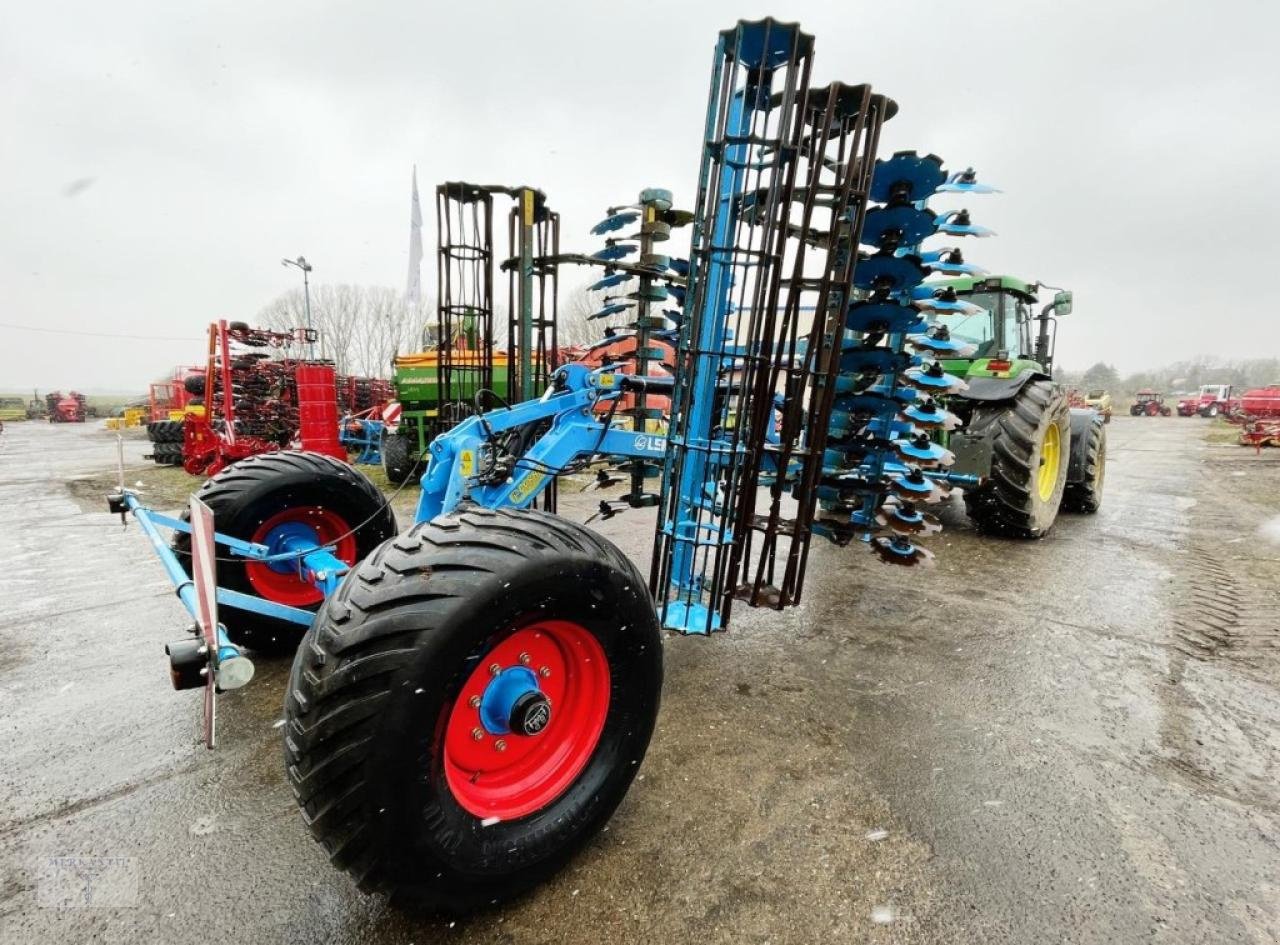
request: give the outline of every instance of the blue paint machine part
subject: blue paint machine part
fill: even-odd
[[[630,281],[636,277],[630,273],[613,273],[602,278],[594,283],[589,287],[589,291],[601,291]]]
[[[977,181],[976,175],[972,167],[962,171],[950,174],[945,183],[938,186],[937,191],[941,193],[980,194],[1000,193],[997,188]]]
[[[914,461],[939,465],[951,465],[954,461],[954,454],[930,440],[926,434],[918,434],[909,439],[895,440],[895,446],[898,452],[903,456]]]
[[[934,221],[939,233],[958,236],[971,236],[977,238],[988,238],[996,235],[995,231],[971,223],[968,210],[961,209],[946,212],[937,216]]]
[[[606,233],[616,231],[636,222],[639,218],[639,213],[634,211],[612,214],[592,227],[590,232],[594,235],[602,235]]]
[[[845,322],[846,330],[860,333],[875,332],[898,332],[902,333],[923,330],[926,324],[916,308],[893,301],[882,301],[876,302],[863,300],[852,303],[849,307]]]
[[[916,387],[929,390],[935,393],[958,393],[968,388],[967,383],[958,377],[944,372],[938,364],[934,363],[924,367],[913,367],[904,372],[904,380]]]
[[[901,204],[896,206],[876,207],[867,212],[862,234],[862,242],[879,248],[892,250],[902,246],[915,245],[933,234],[938,227],[933,213],[912,204]]]
[[[906,342],[916,349],[956,358],[964,358],[969,356],[977,350],[977,346],[968,342],[953,339],[945,326],[939,326],[924,333],[914,333],[906,335]]]
[[[919,202],[928,199],[946,180],[946,174],[942,166],[942,159],[932,154],[921,156],[915,151],[901,151],[886,159],[881,159],[876,162],[870,194],[870,198],[878,203],[890,204]]]
[[[613,243],[591,254],[591,258],[602,261],[618,261],[637,252],[638,246],[626,243]]]
[[[955,414],[940,407],[936,402],[930,398],[918,404],[914,404],[902,410],[902,416],[906,417],[909,421],[927,429],[938,429],[948,431],[958,429],[961,424],[959,417]]]
[[[923,263],[920,257],[915,255],[896,255],[889,253],[877,253],[861,260],[855,269],[854,283],[856,287],[868,291],[872,290],[898,292],[916,285],[925,279],[930,271]]]

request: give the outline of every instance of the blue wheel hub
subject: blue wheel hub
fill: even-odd
[[[312,527],[300,522],[285,522],[271,529],[263,543],[267,546],[272,557],[280,555],[295,555],[312,551],[322,546],[318,533]],[[270,560],[264,563],[272,570],[284,574],[296,574],[298,570],[298,558],[293,557],[280,560]]]
[[[537,674],[526,666],[513,666],[501,671],[490,682],[483,693],[479,714],[485,730],[494,735],[516,734],[529,736],[536,735],[545,729],[550,720],[551,712],[550,702],[539,687]]]

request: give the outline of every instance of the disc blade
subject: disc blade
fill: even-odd
[[[871,540],[872,551],[884,562],[901,566],[932,566],[935,562],[933,553],[907,540],[901,536],[890,537],[878,537]]]

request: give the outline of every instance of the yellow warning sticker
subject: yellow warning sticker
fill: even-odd
[[[532,226],[534,223],[534,192],[529,189],[522,190],[523,220],[525,226]]]
[[[511,493],[511,501],[516,502],[522,502],[536,492],[547,478],[546,474],[539,472],[532,472],[527,475]]]
[[[472,450],[468,449],[463,449],[459,455],[459,465],[462,476],[467,477],[471,477],[474,472],[474,454]]]

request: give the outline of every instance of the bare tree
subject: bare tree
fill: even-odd
[[[615,300],[602,291],[593,292],[585,282],[569,291],[558,309],[557,336],[559,344],[564,347],[589,345],[604,338],[606,327],[612,325],[616,327],[626,324],[634,319],[635,314],[633,309],[600,319],[590,319],[591,315],[603,309],[605,305]]]
[[[311,323],[320,335],[320,355],[332,360],[340,373],[379,377],[390,377],[393,355],[421,349],[432,342],[434,301],[426,298],[416,305],[408,304],[399,293],[390,288],[347,285],[319,285],[311,290]],[[306,324],[304,297],[301,290],[293,290],[276,298],[259,312],[258,321],[268,327],[289,330]]]

